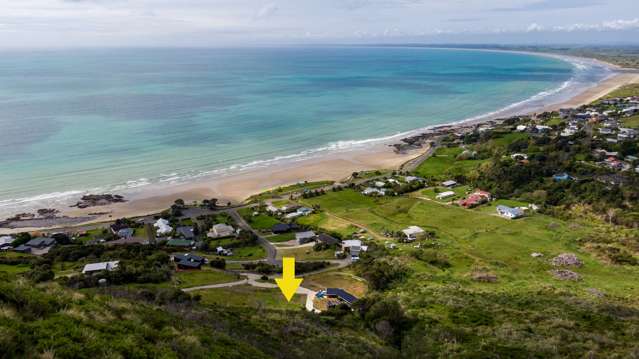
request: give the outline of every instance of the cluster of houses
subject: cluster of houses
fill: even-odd
[[[279,208],[271,204],[267,204],[266,210],[269,214],[274,215],[283,216],[283,218],[291,220],[299,217],[311,215],[315,211],[311,208],[301,206],[293,204],[286,205]]]
[[[607,151],[603,149],[597,149],[593,151],[593,156],[598,159],[597,163],[601,166],[612,170],[619,171],[624,171],[633,170],[639,174],[639,157],[631,155],[625,156],[622,157],[618,152],[614,151]]]
[[[394,195],[395,193],[394,188],[399,185],[406,184],[410,184],[416,182],[423,182],[424,179],[414,176],[404,176],[395,178],[381,179],[374,180],[367,183],[365,188],[361,192],[362,194],[368,196],[379,196]]]
[[[12,251],[20,253],[30,254],[37,255],[43,255],[49,252],[49,250],[57,244],[57,241],[53,238],[44,237],[40,237],[34,238],[23,244],[14,247],[13,243],[17,240],[11,236],[2,236],[0,239],[0,251]]]

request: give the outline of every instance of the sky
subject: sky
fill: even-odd
[[[582,44],[639,43],[639,0],[340,0],[0,0],[0,48],[16,47],[137,46],[222,46],[345,43],[395,43],[418,42],[425,43]]]

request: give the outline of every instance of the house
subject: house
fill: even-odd
[[[266,208],[266,210],[268,213],[275,214],[279,212],[279,209],[271,204],[268,204]]]
[[[629,156],[625,156],[624,159],[625,160],[629,162],[633,162],[639,160],[639,158],[635,156],[631,155],[627,155]]]
[[[176,233],[181,237],[188,240],[193,240],[195,237],[194,231],[193,227],[186,226],[176,227]]]
[[[461,200],[457,202],[460,206],[467,208],[472,208],[487,202],[491,200],[491,194],[488,192],[479,190],[473,193],[466,198]]]
[[[12,250],[19,253],[31,253],[32,249],[31,247],[25,245],[21,245],[17,247]]]
[[[421,178],[413,176],[406,176],[404,179],[406,183],[411,183],[415,181],[421,181]]]
[[[83,270],[82,273],[85,274],[92,274],[97,272],[108,271],[112,271],[118,268],[119,266],[119,261],[108,261],[110,262],[106,262],[94,263],[85,265]]]
[[[386,194],[384,189],[380,189],[369,187],[368,187],[362,191],[362,194],[367,196],[376,195],[383,196]]]
[[[235,235],[235,229],[231,226],[223,223],[219,223],[214,225],[209,232],[208,231],[207,237],[212,238],[221,238],[230,237]]]
[[[603,135],[608,135],[613,134],[614,130],[608,127],[602,127],[600,128],[599,129],[599,133]]]
[[[115,233],[117,237],[121,238],[122,239],[128,239],[132,238],[134,233],[134,229],[130,228],[122,228]]]
[[[342,251],[347,252],[351,254],[351,258],[355,260],[359,259],[359,255],[361,251],[365,251],[365,246],[362,246],[362,242],[359,240],[346,240],[342,242]]]
[[[317,236],[317,242],[320,243],[325,244],[330,246],[338,244],[340,242],[338,239],[331,236],[327,234],[322,233]]]
[[[405,237],[405,240],[409,242],[416,240],[419,237],[425,233],[423,229],[417,226],[410,226],[402,231]]]
[[[42,249],[45,248],[50,247],[56,244],[56,240],[52,238],[48,238],[40,237],[31,240],[26,243],[25,245],[32,248]]]
[[[525,125],[518,125],[516,128],[517,131],[522,132],[526,131],[527,130],[527,126]]]
[[[297,211],[300,215],[305,216],[309,215],[313,213],[313,209],[306,207],[302,207],[297,210]]]
[[[443,187],[450,188],[457,186],[458,183],[456,181],[452,180],[447,180],[448,181],[444,181],[442,184]]]
[[[205,258],[191,253],[184,254],[179,254],[173,255],[173,261],[175,262],[178,269],[201,269],[202,265],[206,263],[207,261]]]
[[[173,230],[173,228],[169,225],[169,221],[165,219],[161,218],[154,223],[154,227],[156,228],[156,233],[161,236],[170,234]]]
[[[172,239],[168,241],[167,241],[166,245],[168,246],[175,247],[182,247],[189,248],[194,246],[195,242],[189,240],[183,239]]]
[[[353,304],[354,302],[358,300],[358,298],[344,290],[339,288],[327,288],[326,291],[326,296],[327,298],[331,298],[339,300],[339,304],[343,303],[349,305],[349,306]],[[329,306],[331,305],[330,303]]]
[[[564,172],[565,173],[560,173],[553,175],[553,180],[557,182],[561,182],[570,180],[574,179],[571,176]]]
[[[7,247],[10,247],[11,245],[15,240],[13,237],[9,236],[0,236],[0,249]]]
[[[443,199],[455,196],[455,192],[451,191],[446,191],[441,193],[440,193],[436,195],[436,199],[440,200]]]
[[[280,234],[289,232],[291,229],[291,225],[284,223],[280,223],[273,225],[271,228],[271,232],[275,234]]]
[[[528,159],[528,155],[527,154],[519,153],[515,153],[511,155],[511,157],[512,159],[517,161],[518,160],[526,160]]]
[[[295,239],[299,245],[311,242],[316,240],[317,235],[312,231],[304,231],[306,232],[301,232],[295,233]]]
[[[525,214],[524,213],[521,209],[517,208],[513,208],[506,206],[502,205],[498,205],[496,209],[498,214],[503,217],[506,218],[511,219],[515,219],[523,216]]]

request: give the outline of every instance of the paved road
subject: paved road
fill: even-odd
[[[434,154],[441,141],[441,137],[437,137],[433,139],[433,140],[426,151],[422,154],[406,162],[400,166],[400,171],[407,171],[411,172],[416,170],[422,163]]]
[[[250,231],[256,235],[258,239],[258,243],[266,249],[267,255],[266,261],[271,264],[277,265],[277,260],[276,258],[277,254],[277,250],[273,244],[269,241],[264,238],[249,225],[239,214],[236,209],[229,209],[225,210],[234,220],[237,225],[244,230]]]

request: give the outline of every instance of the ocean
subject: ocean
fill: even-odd
[[[337,151],[371,143],[428,126],[488,116],[504,115],[566,99],[578,89],[594,84],[611,71],[593,62],[560,59],[528,54],[467,50],[385,47],[292,47],[284,48],[190,49],[98,49],[35,51],[3,51],[0,62],[0,215],[71,202],[84,193],[124,193],[157,183],[178,182],[281,161],[289,161],[324,152]]]

